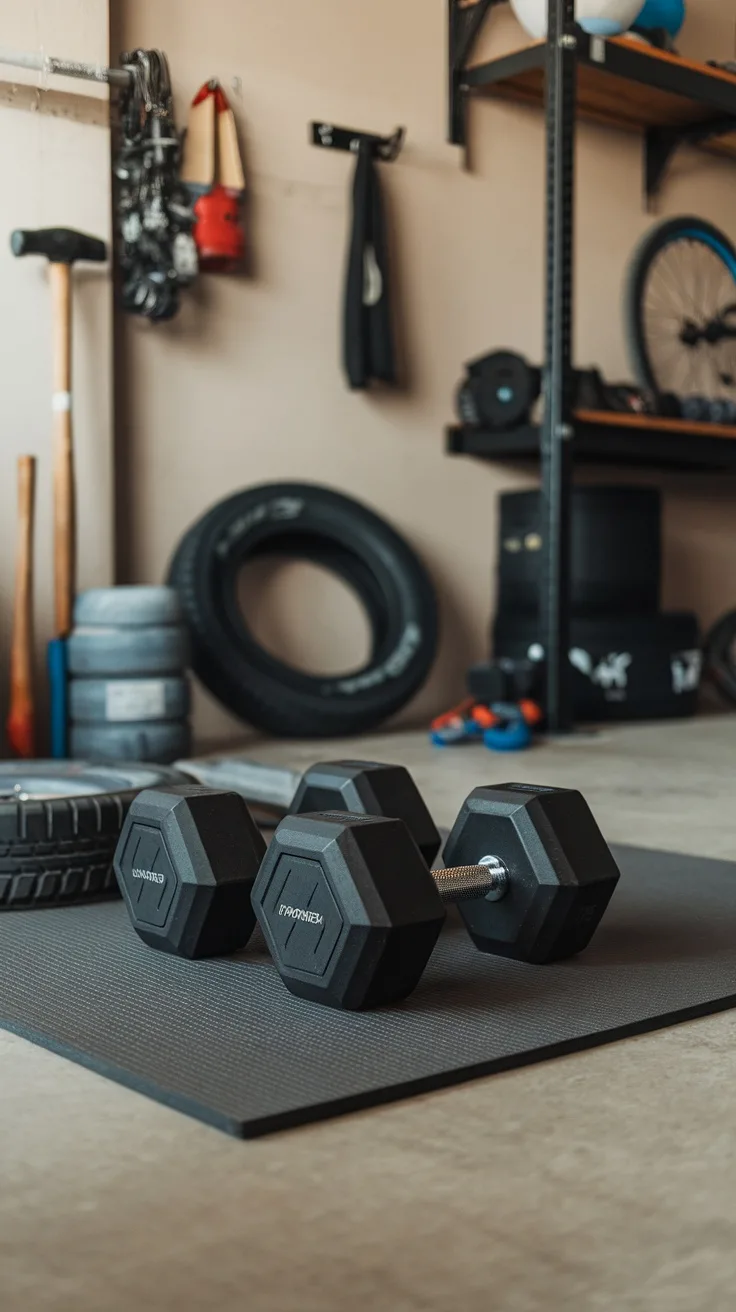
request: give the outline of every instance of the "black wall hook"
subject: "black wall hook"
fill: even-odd
[[[349,128],[339,127],[323,122],[312,122],[310,126],[311,142],[314,146],[357,153],[362,143],[367,143],[371,146],[374,156],[386,162],[390,162],[396,159],[402,150],[406,135],[406,128],[398,127],[390,137],[384,137]]]

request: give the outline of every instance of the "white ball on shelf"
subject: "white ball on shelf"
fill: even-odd
[[[642,8],[642,0],[576,0],[576,20],[585,31],[593,35],[614,36],[626,31],[636,19]],[[511,7],[518,20],[528,33],[536,39],[546,38],[548,5],[547,0],[511,0]]]

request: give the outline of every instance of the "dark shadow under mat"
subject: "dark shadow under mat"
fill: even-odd
[[[419,989],[402,1006],[365,1014],[341,1013],[296,999],[284,989],[259,940],[239,958],[192,964],[156,953],[139,943],[120,903],[6,915],[0,918],[0,1025],[160,1101],[233,1134],[249,1137],[385,1102],[588,1047],[736,1005],[736,864],[625,847],[616,849],[623,877],[594,943],[584,956],[555,966],[533,967],[476,953],[458,921],[450,919]]]

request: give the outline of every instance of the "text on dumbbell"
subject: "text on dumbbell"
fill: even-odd
[[[165,881],[165,876],[161,873],[143,869],[133,868],[132,873],[134,878],[144,880],[158,884],[163,884]]]
[[[290,906],[286,904],[280,904],[279,909],[279,915],[317,925],[323,925],[323,916],[316,912]]]

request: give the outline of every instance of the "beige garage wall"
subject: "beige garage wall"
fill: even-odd
[[[538,360],[543,338],[543,127],[539,114],[482,102],[472,106],[473,172],[463,172],[459,152],[445,143],[445,5],[443,0],[286,0],[276,5],[253,0],[121,0],[113,6],[113,46],[162,46],[170,57],[181,117],[202,81],[216,75],[233,98],[252,188],[248,223],[253,265],[250,278],[205,278],[178,321],[161,328],[128,322],[122,332],[119,377],[121,460],[121,566],[124,577],[145,581],[160,578],[179,535],[212,502],[239,487],[265,480],[293,478],[320,480],[365,499],[404,531],[425,559],[441,592],[443,648],[432,680],[404,718],[420,721],[462,694],[464,668],[484,653],[492,605],[497,493],[531,480],[531,474],[445,456],[442,431],[463,361],[490,347],[510,346]],[[398,397],[349,394],[339,369],[339,328],[351,160],[306,145],[311,118],[382,132],[404,123],[409,135],[401,160],[383,171],[394,233],[396,275],[410,387]],[[580,364],[597,363],[613,378],[628,373],[619,311],[620,285],[630,251],[651,220],[641,206],[642,155],[638,139],[584,126],[579,135],[576,356]],[[716,480],[667,478],[667,604],[697,608],[705,622],[736,601],[736,545],[730,485]],[[343,654],[355,655],[359,621],[323,591],[305,591],[298,576],[260,603],[261,621],[300,653],[334,668]],[[690,153],[679,158],[661,198],[662,215],[694,210],[736,232],[736,169],[725,162]],[[681,47],[699,57],[729,57],[733,50],[733,12],[719,0],[694,0]],[[243,729],[203,697],[198,708],[197,727],[208,736],[241,735]],[[491,23],[491,46],[498,50],[524,40],[509,13]]]
[[[109,135],[106,88],[58,78],[47,82],[39,76],[0,66],[0,277],[3,311],[0,323],[2,474],[0,481],[0,595],[2,599],[2,641],[0,645],[0,721],[4,724],[7,699],[7,665],[13,597],[16,518],[16,458],[25,453],[38,456],[36,559],[38,682],[40,698],[45,698],[45,646],[52,629],[51,376],[51,314],[46,262],[39,257],[13,258],[9,245],[9,233],[16,227],[70,226],[110,239]],[[107,266],[80,266],[74,275],[74,386],[79,504],[80,586],[111,582],[113,561],[111,287]],[[38,51],[105,63],[109,39],[107,0],[39,0],[21,5],[1,0],[0,45],[9,49]]]

